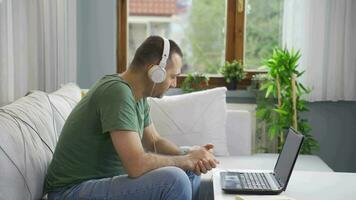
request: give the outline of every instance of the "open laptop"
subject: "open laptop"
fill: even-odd
[[[228,193],[245,194],[259,194],[263,195],[272,194],[278,194],[285,190],[287,186],[290,177],[297,158],[304,138],[301,134],[297,133],[294,129],[290,128],[284,145],[278,159],[273,172],[256,172],[248,170],[238,171],[224,171],[220,172],[222,190]]]

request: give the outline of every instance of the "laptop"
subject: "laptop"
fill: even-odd
[[[222,190],[228,193],[243,194],[262,194],[260,195],[278,194],[286,190],[287,185],[293,169],[301,147],[304,137],[296,131],[294,129],[290,128],[288,132],[286,140],[281,152],[275,165],[273,172],[256,172],[248,170],[238,171],[224,171],[220,172],[221,180],[221,184]]]

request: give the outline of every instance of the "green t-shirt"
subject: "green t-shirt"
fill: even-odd
[[[136,102],[130,87],[126,82],[117,75],[107,75],[98,81],[89,91],[76,106],[68,117],[65,123],[58,141],[52,160],[48,169],[45,184],[45,191],[47,192],[75,185],[87,180],[126,174],[120,159],[113,146],[109,132],[115,130],[128,130],[137,132],[142,140],[143,129],[151,123],[149,115],[149,107],[145,98]]]

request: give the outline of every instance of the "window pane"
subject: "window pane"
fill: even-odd
[[[245,67],[251,69],[255,69],[261,66],[261,61],[262,61],[272,55],[272,51],[275,46],[279,46],[281,43],[282,37],[282,32],[283,0],[247,0],[246,9],[246,21],[245,56]]]
[[[135,50],[142,41],[150,35],[162,35],[176,41],[183,51],[184,57],[184,65],[182,71],[184,73],[196,71],[207,73],[216,74],[219,67],[223,64],[225,57],[225,22],[226,15],[225,0],[164,0],[148,0],[144,1],[136,0],[130,0],[128,21],[129,25],[129,62],[133,57]]]

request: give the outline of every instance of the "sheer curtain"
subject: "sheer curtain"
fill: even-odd
[[[20,97],[25,95],[29,90],[37,89],[49,92],[54,90],[64,83],[76,81],[77,50],[76,46],[77,42],[76,37],[76,0],[57,0],[53,1],[43,0],[0,0],[0,106],[11,102]]]
[[[289,48],[300,49],[302,54],[301,60],[299,68],[306,71],[302,78],[302,82],[309,86],[312,90],[311,94],[306,98],[310,101],[321,101],[356,100],[356,0],[285,0],[283,24],[283,44]]]

